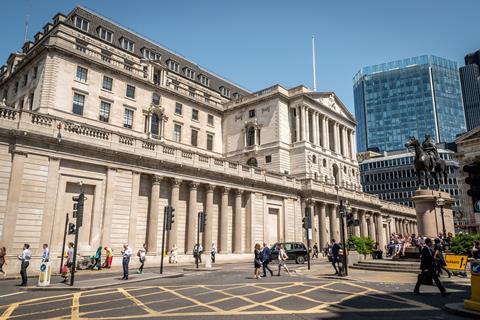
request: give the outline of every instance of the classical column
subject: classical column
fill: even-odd
[[[328,239],[327,235],[326,216],[326,203],[324,202],[320,202],[319,205],[319,222],[317,227],[319,228],[319,249],[321,250],[326,244],[330,242]]]
[[[162,177],[153,174],[151,183],[150,206],[147,222],[147,248],[148,252],[158,253],[158,225],[160,210],[160,203],[159,199],[160,195],[160,185]]]
[[[224,187],[222,191],[221,203],[220,222],[220,231],[219,229],[220,237],[220,253],[227,253],[228,251],[228,227],[229,223],[228,218],[228,201],[230,188],[226,187]]]
[[[168,233],[168,249],[170,249],[174,246],[178,247],[178,227],[179,221],[178,214],[179,216],[178,207],[179,199],[179,195],[181,180],[174,178],[171,181],[171,195],[170,204],[176,211],[174,212],[175,216],[171,229]]]
[[[199,183],[192,180],[189,185],[190,188],[189,193],[188,214],[187,223],[187,235],[186,252],[188,253],[193,252],[196,242],[196,236],[198,215],[197,204],[197,191]]]
[[[335,121],[334,128],[334,135],[335,139],[334,144],[335,142],[335,147],[334,149],[337,154],[339,154],[341,153],[340,148],[340,141],[339,124],[336,122]]]
[[[249,192],[248,197],[247,206],[246,210],[247,214],[246,221],[247,221],[246,226],[247,231],[246,233],[247,237],[246,242],[246,251],[250,250],[254,247],[255,243],[254,244],[255,238],[255,225],[254,225],[256,209],[255,202],[255,192]]]
[[[295,111],[295,116],[296,134],[296,140],[293,142],[297,142],[300,141],[300,134],[301,136],[300,127],[300,113],[298,108],[296,108]]]
[[[310,114],[309,110],[305,105],[305,110],[306,118],[305,122],[306,128],[306,141],[310,142]]]
[[[301,140],[303,141],[307,140],[306,137],[306,107],[304,106],[300,106],[301,116]]]
[[[323,137],[322,135],[322,147],[325,149],[329,149],[329,139],[328,124],[328,120],[326,116],[323,116],[322,119]]]
[[[369,237],[374,241],[376,241],[376,235],[375,226],[374,215],[375,214],[371,213],[369,219]]]
[[[317,238],[317,229],[316,220],[317,222],[315,215],[316,217],[316,212],[315,208],[314,203],[313,201],[307,201],[306,204],[310,209],[311,215],[311,226],[312,230],[311,239],[311,245],[313,248],[313,244],[318,241]]]
[[[319,113],[315,112],[313,114],[313,144],[315,145],[319,145],[318,138],[318,114]]]
[[[232,228],[234,231],[234,253],[241,253],[242,251],[242,237],[243,222],[242,209],[242,198],[243,190],[241,190],[237,189],[235,193],[235,211],[234,228]]]
[[[101,244],[109,244],[111,240],[112,218],[115,196],[116,182],[117,168],[109,167],[107,172],[106,185],[106,190],[105,194],[104,207],[103,226],[102,231],[102,239]]]
[[[353,235],[358,237],[359,235],[360,237],[360,225],[356,226],[353,226]],[[358,220],[359,218],[358,210],[357,208],[353,208],[353,216],[355,220]]]
[[[376,236],[377,242],[378,242],[381,249],[381,250],[385,251],[385,239],[383,229],[383,219],[381,213],[377,213],[379,212],[375,213],[376,219]]]
[[[347,132],[347,128],[343,126],[342,127],[342,132],[343,148],[342,152],[344,156],[344,157],[348,157],[348,143]]]
[[[213,200],[215,185],[208,184],[205,188],[206,192],[205,209],[206,218],[205,229],[203,237],[203,245],[205,252],[209,252],[206,250],[210,250],[212,244],[213,222]]]
[[[362,210],[361,217],[361,236],[364,237],[368,237],[368,228],[366,216],[366,211],[364,210]]]
[[[39,244],[48,243],[52,243],[53,238],[53,234],[57,231],[58,227],[54,225],[55,207],[55,201],[47,201],[44,205],[44,214],[42,220],[42,229]],[[60,159],[53,157],[49,157],[49,164],[46,191],[47,195],[58,195],[58,184],[59,175]],[[99,236],[100,230],[93,227],[92,225],[92,229],[95,229],[96,232],[91,234]],[[95,245],[97,244],[99,239],[96,239]],[[52,250],[52,245],[49,249]]]
[[[132,174],[132,184],[130,212],[128,238],[128,242],[131,247],[135,249],[136,244],[137,232],[138,204],[138,199],[140,184],[140,179],[141,175],[140,172],[135,172],[135,170]],[[158,223],[157,228],[158,230]]]
[[[329,215],[330,221],[330,235],[331,239],[335,239],[337,243],[338,242],[340,241],[339,236],[339,223],[337,209],[337,205],[335,204],[331,204],[330,207],[330,211]]]

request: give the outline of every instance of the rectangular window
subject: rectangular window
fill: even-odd
[[[128,51],[133,52],[134,50],[134,42],[131,41],[125,38],[122,38],[121,40],[121,44],[122,48]]]
[[[124,117],[124,121],[123,125],[125,128],[132,129],[133,125],[133,121],[134,111],[130,109],[126,108],[125,109]]]
[[[129,85],[127,84],[126,92],[126,96],[130,98],[135,99],[135,87],[131,85]]]
[[[209,83],[210,79],[204,75],[200,75],[199,78],[201,84],[208,87],[209,85]]]
[[[34,94],[35,93],[31,93],[29,96],[29,109],[30,111],[33,110]]]
[[[113,85],[113,78],[107,77],[109,76],[105,76],[103,77],[102,88],[109,91],[112,91]]]
[[[192,120],[198,121],[199,113],[200,112],[196,109],[192,109]]]
[[[89,21],[78,16],[75,16],[74,19],[74,23],[75,27],[76,27],[84,31],[88,32],[89,28]]]
[[[18,104],[18,109],[22,110],[24,106],[24,99],[21,99]]]
[[[111,104],[107,102],[101,101],[99,116],[99,120],[105,122],[109,122],[109,117]]]
[[[19,82],[18,81],[15,83],[14,92],[15,93],[19,92],[18,91],[19,86]]]
[[[186,77],[191,79],[195,79],[195,72],[192,70],[188,68],[185,68],[185,75]]]
[[[193,129],[192,128],[191,135],[191,145],[193,146],[197,146],[198,144],[198,131]]]
[[[207,118],[207,121],[208,125],[214,126],[214,116],[210,114],[209,114]]]
[[[156,106],[160,105],[160,95],[159,95],[155,93],[153,93],[152,96],[152,104],[156,105]]]
[[[78,66],[77,67],[76,76],[76,80],[87,83],[88,73],[88,69]]]
[[[79,115],[83,115],[83,111],[85,102],[85,96],[77,93],[74,93],[73,102],[73,113]]]
[[[35,79],[37,78],[38,70],[38,66],[35,66],[33,70],[33,74],[32,78]]]
[[[180,115],[182,115],[183,108],[182,104],[177,102],[175,108],[175,114]]]
[[[173,137],[174,141],[179,142],[181,142],[181,136],[182,126],[178,124],[175,124],[174,126],[174,130]]]
[[[213,149],[213,135],[211,134],[207,134],[207,150],[208,150],[212,151]]]
[[[8,100],[8,86],[5,90],[4,88],[3,94],[3,98],[1,99]]]
[[[151,50],[144,48],[142,50],[143,57],[144,59],[153,60],[161,60],[161,55]]]
[[[110,42],[112,42],[113,38],[113,34],[112,32],[100,27],[98,30],[99,35],[101,39]]]
[[[177,73],[179,73],[180,69],[179,63],[176,62],[172,60],[168,60],[167,64],[169,69]]]
[[[253,110],[249,110],[249,117],[251,118],[255,117],[255,109],[251,109]]]
[[[28,73],[24,75],[23,82],[22,86],[25,87],[27,85],[28,81]]]
[[[225,97],[230,98],[231,93],[230,89],[227,88],[222,86],[223,87],[220,87],[221,96],[222,95]]]
[[[267,163],[271,163],[272,159],[272,156],[271,155],[267,155],[266,157],[265,155],[265,162]]]

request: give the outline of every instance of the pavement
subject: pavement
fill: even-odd
[[[158,278],[138,283],[125,281],[120,284],[86,291],[61,292],[49,291],[32,291],[20,292],[14,286],[15,281],[5,281],[0,286],[0,320],[7,319],[87,318],[134,319],[146,317],[176,319],[265,319],[369,319],[408,320],[423,319],[465,319],[461,316],[449,314],[443,310],[446,303],[459,303],[469,296],[469,289],[464,280],[458,278],[445,285],[452,295],[441,297],[436,287],[426,286],[421,288],[422,296],[411,294],[416,275],[358,270],[350,272],[349,278],[332,278],[332,267],[324,260],[312,261],[312,270],[306,270],[306,265],[287,264],[294,271],[290,277],[282,272],[281,276],[268,277],[257,280],[253,278],[252,264],[239,263],[222,266],[221,270],[215,271],[184,272],[184,276],[179,278]],[[92,275],[94,281],[99,282],[105,281],[103,275]],[[171,267],[165,272],[177,272],[184,267]],[[277,265],[272,263],[272,269],[277,272]]]

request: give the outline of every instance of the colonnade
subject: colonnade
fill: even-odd
[[[296,134],[292,136],[292,142],[307,141],[315,145],[321,146],[345,157],[352,158],[356,158],[354,130],[319,112],[305,105],[301,105],[294,108],[295,112],[290,113],[295,115],[294,125]]]

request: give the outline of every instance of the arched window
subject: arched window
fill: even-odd
[[[247,165],[254,167],[257,167],[258,165],[257,159],[253,157],[251,159],[250,157],[247,161]]]
[[[160,128],[160,121],[159,116],[155,113],[153,113],[151,119],[151,133],[152,135],[156,135],[158,136],[160,131],[159,126]]]
[[[253,126],[249,126],[247,130],[247,135],[246,140],[247,146],[251,146],[255,145],[255,128]]]

